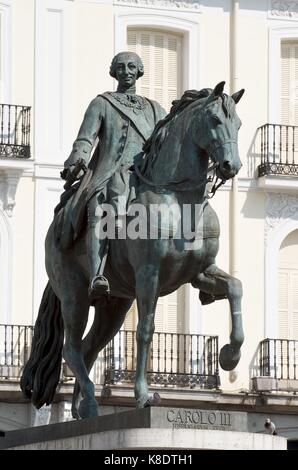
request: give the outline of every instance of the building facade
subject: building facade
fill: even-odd
[[[197,291],[188,285],[158,301],[155,336],[151,361],[155,384],[166,404],[179,402],[181,406],[210,407],[256,412],[255,431],[262,432],[265,418],[270,417],[275,421],[279,433],[291,440],[298,439],[297,397],[298,383],[298,150],[298,2],[293,0],[201,0],[0,0],[0,106],[1,110],[0,167],[0,428],[11,429],[33,422],[36,418],[30,407],[21,397],[17,380],[30,345],[31,333],[47,278],[44,266],[44,238],[63,187],[59,172],[69,154],[87,105],[98,94],[116,87],[108,72],[113,55],[123,50],[136,51],[144,60],[145,74],[138,82],[138,93],[157,100],[169,111],[172,102],[185,90],[213,87],[222,80],[226,82],[225,91],[230,94],[243,87],[247,92],[236,107],[243,124],[239,132],[239,150],[243,165],[236,179],[223,185],[211,202],[220,219],[221,230],[218,266],[239,278],[243,284],[243,312],[245,339],[240,364],[230,373],[218,369],[217,349],[228,341],[230,330],[229,302],[223,300],[201,307]],[[133,393],[129,376],[110,373],[116,370],[133,370],[136,312],[133,306],[125,322],[124,330],[94,369],[99,398],[105,408],[133,406]],[[57,405],[52,419],[61,420],[71,393],[71,374],[64,368],[57,396]],[[192,360],[182,360],[183,380],[179,382],[179,350],[188,358],[191,350]],[[48,419],[48,411],[40,412],[40,418]],[[119,364],[123,353],[127,364]],[[106,368],[106,385],[102,376]]]

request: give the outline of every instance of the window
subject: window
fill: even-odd
[[[282,339],[287,339],[298,340],[298,230],[295,230],[288,235],[283,242],[280,249],[279,257],[278,283],[279,287],[278,292],[279,296],[278,307],[278,337]]]
[[[298,41],[283,41],[281,44],[281,123],[287,125],[291,125],[298,126]]]
[[[137,93],[157,101],[168,111],[170,110],[172,101],[181,96],[182,88],[182,36],[179,35],[169,34],[159,31],[144,30],[128,29],[127,43],[129,50],[137,53],[142,59],[144,64],[145,72],[144,76],[137,82]]]

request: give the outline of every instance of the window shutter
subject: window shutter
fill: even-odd
[[[129,47],[129,51],[136,53],[137,53],[137,48],[136,50],[137,44],[137,36],[135,31],[128,30],[127,37],[127,42]]]
[[[289,272],[286,270],[280,270],[278,275],[279,281],[278,286],[279,284],[279,300],[278,304],[279,318],[279,338],[283,339],[287,339],[289,336],[289,294],[288,290],[289,282]]]
[[[281,123],[287,125],[298,125],[298,49],[298,42],[283,42],[281,45]]]
[[[295,43],[292,47],[292,64],[294,79],[291,84],[292,85],[291,96],[291,100],[292,98],[294,102],[293,111],[293,117],[292,117],[294,125],[298,125],[298,43]]]
[[[136,340],[136,334],[135,334],[137,322],[137,315],[136,300],[132,305],[126,316],[123,327],[124,332],[121,333],[122,341],[121,349],[123,357],[118,359],[120,360],[122,369],[134,370],[136,366],[135,362]]]
[[[279,313],[279,338],[286,339],[298,340],[298,269],[284,268],[286,269],[280,269],[279,274],[279,303],[278,307]]]
[[[290,334],[290,339],[297,340],[298,340],[298,272],[296,271],[292,273],[291,278],[291,288],[292,306],[291,313]]]
[[[137,83],[137,93],[157,101],[168,111],[170,110],[172,101],[181,95],[181,74],[182,38],[178,35],[167,34],[162,32],[154,31],[129,30],[127,38],[128,49],[138,54],[142,59],[145,71],[144,75]]]
[[[155,332],[177,333],[178,331],[177,319],[178,307],[178,292],[176,291],[169,295],[158,299],[155,317]]]
[[[174,292],[167,296],[159,297],[156,308],[155,317],[155,332],[180,333],[183,331],[184,306],[185,302],[185,291],[183,285],[179,290]],[[135,331],[137,326],[137,306],[135,301],[126,316],[124,323],[124,328],[126,331],[131,330]]]
[[[135,330],[136,328],[136,323],[137,319],[136,312],[137,314],[136,307],[136,302],[134,302],[131,307],[126,316],[124,323],[124,329],[128,331],[129,330]]]
[[[291,79],[290,68],[290,46],[286,43],[282,43],[281,48],[281,108],[281,120],[282,124],[289,124],[290,118],[289,112],[290,110],[290,83]]]

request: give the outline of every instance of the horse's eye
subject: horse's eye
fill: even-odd
[[[223,123],[221,121],[220,119],[217,115],[212,115],[212,120],[215,126],[216,126]]]

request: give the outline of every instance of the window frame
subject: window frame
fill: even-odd
[[[142,14],[134,12],[119,12],[115,17],[115,54],[127,49],[127,37],[128,29],[146,29],[159,30],[168,33],[178,34],[182,36],[183,40],[183,50],[184,52],[182,60],[183,70],[184,71],[181,85],[183,90],[190,89],[200,89],[200,84],[199,69],[200,57],[199,44],[200,26],[198,22],[190,18],[189,14],[182,18],[173,17],[166,13],[161,12],[157,15],[156,11],[154,14],[145,12]]]

